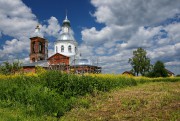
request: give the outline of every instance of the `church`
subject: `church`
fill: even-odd
[[[69,73],[101,73],[101,67],[96,66],[98,65],[93,65],[93,64],[90,59],[86,59],[81,57],[78,51],[78,44],[75,39],[73,35],[73,31],[72,31],[70,22],[67,17],[67,14],[62,24],[62,30],[61,30],[59,39],[54,42],[54,54],[50,57],[48,57],[48,40],[45,39],[42,35],[40,31],[40,27],[38,26],[37,26],[33,35],[30,39],[30,55],[29,53],[30,62],[25,64],[23,64],[23,68],[24,72],[35,72],[37,66],[42,67],[48,70],[58,70],[63,71]]]

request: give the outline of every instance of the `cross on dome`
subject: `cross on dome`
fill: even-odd
[[[38,24],[35,29],[36,34],[38,32],[40,32],[40,29],[39,24]]]
[[[67,16],[67,12],[66,10],[66,15],[64,21],[63,20],[63,25],[69,25],[70,27],[70,21],[69,21]]]
[[[33,32],[31,36],[34,37],[42,37],[43,39],[43,34],[41,32],[40,28],[40,24],[37,24],[37,25],[34,32]]]

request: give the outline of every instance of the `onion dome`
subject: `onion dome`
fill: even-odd
[[[70,21],[68,19],[66,14],[65,20],[63,22],[63,26],[68,25],[70,28]]]
[[[63,41],[66,40],[71,41],[75,41],[73,34],[73,32],[70,25],[70,21],[68,19],[66,14],[65,20],[63,22],[62,26],[62,30],[58,39],[58,41],[62,41],[61,40]]]
[[[74,37],[70,34],[68,33],[62,33],[59,38],[59,40],[74,40],[75,41]]]

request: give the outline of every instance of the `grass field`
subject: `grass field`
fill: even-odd
[[[77,75],[61,73],[57,71],[45,71],[35,74],[34,73],[10,75],[0,75],[0,121],[58,121],[56,120],[68,121],[79,120],[77,121],[90,120],[101,120],[103,121],[110,120],[114,121],[119,120],[156,120],[170,120],[174,121],[179,120],[178,113],[179,115],[180,99],[180,78],[176,77],[170,78],[156,78],[152,79],[143,77],[132,77],[120,75],[109,74],[87,75]]]
[[[125,120],[130,121],[143,121],[141,120],[148,121],[179,121],[180,119],[180,82],[154,82],[156,83],[151,83],[139,85],[139,86],[123,88],[124,89],[117,89],[110,92],[96,95],[96,97],[88,96],[83,97],[82,100],[84,100],[89,103],[87,107],[77,105],[77,106],[73,108],[69,113],[68,111],[62,119],[64,121],[73,121],[71,120],[78,121],[121,121]]]

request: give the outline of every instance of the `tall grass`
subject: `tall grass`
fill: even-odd
[[[34,74],[30,73],[28,74],[12,75],[8,76],[0,75],[0,107],[3,108],[15,107],[15,108],[19,107],[25,114],[30,115],[37,115],[35,116],[47,115],[59,117],[63,115],[64,113],[72,108],[74,103],[77,101],[78,96],[83,96],[87,94],[91,94],[93,95],[95,91],[100,91],[105,92],[117,87],[122,88],[128,86],[134,86],[139,83],[143,83],[157,81],[180,81],[180,78],[159,78],[155,79],[141,78],[136,78],[124,76],[114,75],[107,75],[103,74],[97,75],[75,75],[71,74],[61,73],[57,71],[43,71],[45,72]]]

